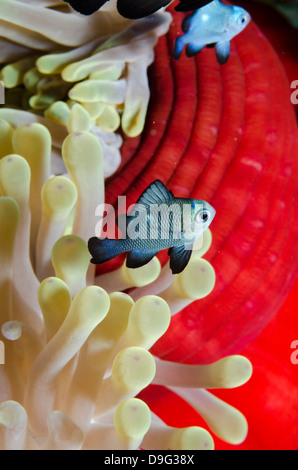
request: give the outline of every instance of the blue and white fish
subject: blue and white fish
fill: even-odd
[[[225,5],[219,0],[214,0],[196,11],[192,14],[185,17],[182,23],[182,30],[184,34],[176,39],[173,54],[174,59],[178,60],[185,46],[186,46],[186,57],[192,57],[199,53],[205,46],[210,47],[215,46],[217,60],[221,64],[225,64],[229,58],[230,50],[230,40],[242,31],[248,24],[251,18],[249,13],[241,7]]]
[[[188,263],[190,258],[195,240],[201,236],[213,220],[215,213],[214,208],[205,201],[196,199],[178,198],[173,195],[160,180],[154,180],[141,195],[133,209],[126,215],[125,232],[125,238],[119,239],[113,239],[92,237],[88,242],[88,247],[92,257],[91,262],[95,264],[102,264],[122,253],[127,253],[126,266],[130,268],[137,268],[146,264],[162,250],[167,249],[170,257],[170,267],[173,274],[181,273]]]
[[[150,15],[169,4],[173,0],[117,0],[117,8],[119,13],[125,18],[134,19],[142,18]],[[67,3],[70,4],[73,9],[82,14],[86,15],[90,15],[98,10],[110,0],[63,0]],[[213,0],[180,0],[180,3],[174,9],[178,11],[191,11],[209,3]]]

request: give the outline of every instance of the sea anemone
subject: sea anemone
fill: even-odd
[[[38,123],[25,124],[15,129],[6,121],[1,121],[1,135],[6,135],[6,147],[15,150],[0,160],[1,276],[1,302],[4,307],[1,318],[1,330],[5,343],[5,364],[1,369],[1,396],[0,415],[2,449],[119,449],[155,448],[157,441],[160,448],[213,448],[213,441],[209,433],[202,428],[192,427],[182,430],[168,427],[154,415],[151,426],[151,413],[147,405],[135,396],[153,381],[171,387],[201,410],[206,420],[218,435],[230,442],[240,443],[245,437],[248,427],[242,414],[198,388],[235,387],[245,383],[251,375],[250,362],[241,356],[232,356],[205,366],[191,366],[169,363],[154,357],[148,350],[166,332],[172,315],[194,299],[206,297],[214,287],[215,277],[211,264],[201,258],[212,242],[210,231],[184,273],[172,277],[168,266],[164,267],[158,295],[144,295],[143,288],[160,276],[160,264],[156,257],[145,267],[132,270],[123,266],[112,273],[94,277],[94,267],[89,265],[89,254],[85,240],[94,232],[96,206],[103,198],[103,156],[100,144],[94,135],[85,131],[70,134],[63,143],[62,156],[70,177],[50,176],[51,150],[51,136],[47,128]],[[133,288],[131,296],[119,291]]]
[[[256,337],[276,312],[289,290],[297,271],[294,247],[296,210],[290,203],[297,193],[297,168],[294,158],[297,147],[297,129],[282,68],[270,45],[253,23],[233,44],[228,64],[221,69],[208,49],[195,59],[182,58],[178,64],[169,61],[173,41],[180,26],[181,16],[171,10],[175,16],[168,35],[159,39],[150,76],[152,96],[143,134],[122,135],[121,162],[102,135],[114,141],[116,125],[107,130],[93,121],[98,117],[86,100],[85,90],[76,89],[71,102],[65,103],[60,96],[42,110],[0,109],[1,164],[0,173],[1,301],[5,307],[1,316],[1,329],[5,353],[5,365],[1,367],[0,439],[3,449],[138,449],[213,449],[213,440],[208,431],[195,426],[179,429],[167,426],[151,412],[142,398],[154,386],[166,387],[198,410],[214,433],[229,443],[238,444],[246,438],[247,424],[242,414],[204,389],[236,387],[246,382],[251,376],[251,363],[237,353]],[[97,206],[105,201],[115,206],[118,195],[127,195],[128,203],[134,202],[141,192],[157,176],[177,194],[206,199],[217,208],[217,216],[211,232],[207,232],[202,249],[195,253],[183,274],[172,276],[163,254],[142,269],[129,270],[120,258],[96,270],[90,265],[86,243],[98,224]],[[69,49],[91,42],[102,11],[86,22],[81,34],[73,40],[66,28],[55,44],[52,24],[46,37],[32,24],[32,6],[17,2],[31,28],[13,28],[7,0],[2,1],[0,12],[10,36],[17,29],[16,42],[26,44],[25,48],[4,39],[6,62],[18,61],[22,54],[32,57],[32,49],[63,54]],[[106,31],[118,33],[131,24],[116,16],[113,28],[110,15]],[[144,123],[147,102],[141,114],[139,133]],[[80,79],[105,81],[89,74]],[[44,9],[48,18],[58,10]],[[19,83],[21,94],[24,99],[24,82]],[[69,18],[79,16],[67,12]],[[119,138],[115,146],[119,152]]]
[[[128,25],[125,29],[117,34],[102,38],[83,45],[78,48],[50,54],[42,54],[32,50],[33,55],[4,66],[1,71],[1,76],[5,87],[9,90],[6,95],[6,105],[19,105],[23,109],[33,110],[37,112],[44,110],[46,115],[63,124],[68,117],[66,113],[66,107],[61,104],[59,100],[68,97],[70,106],[79,102],[97,125],[107,131],[117,130],[121,122],[123,131],[130,136],[138,135],[142,131],[149,98],[149,92],[147,80],[147,68],[153,60],[153,49],[160,35],[165,34],[168,29],[171,18],[169,14],[164,12],[147,19],[139,20],[137,24]]]
[[[161,38],[156,49],[156,57],[151,70],[151,85],[152,99],[147,118],[147,125],[141,137],[131,142],[125,141],[122,148],[123,164],[120,171],[110,178],[106,187],[106,202],[115,204],[117,194],[127,194],[128,203],[132,203],[138,194],[152,181],[153,175],[166,183],[173,191],[187,197],[201,198],[211,203],[217,212],[212,225],[213,242],[205,258],[213,264],[217,281],[211,294],[199,303],[194,302],[173,319],[167,333],[154,347],[155,354],[167,360],[204,363],[219,359],[222,355],[238,353],[260,334],[282,305],[297,275],[297,203],[297,124],[288,80],[281,62],[269,42],[253,22],[232,41],[231,55],[227,64],[221,67],[217,64],[212,50],[204,50],[193,60],[182,57],[178,63],[168,60],[174,40],[180,27],[181,17],[171,9],[173,20],[167,37]],[[110,263],[109,270],[116,264]]]
[[[221,400],[228,400],[231,405],[244,411],[248,424],[248,432],[246,440],[237,446],[237,450],[297,450],[298,434],[298,427],[297,423],[298,409],[297,364],[291,362],[293,357],[297,357],[297,349],[290,348],[293,338],[297,338],[295,327],[297,320],[296,310],[298,281],[296,281],[285,303],[276,316],[257,339],[241,352],[253,363],[253,375],[247,384],[232,391],[223,389],[212,391]],[[151,385],[139,395],[149,405],[153,412],[159,415],[169,426],[178,427],[185,427],[191,425],[204,426],[204,422],[199,414],[184,400],[167,388]],[[227,443],[212,434],[216,450],[235,450],[235,446]]]
[[[105,177],[111,176],[118,167],[121,161],[120,147],[122,143],[120,133],[114,133],[121,128],[124,134],[131,137],[139,135],[143,130],[150,93],[147,75],[147,69],[154,59],[154,49],[159,37],[167,32],[172,16],[165,11],[136,22],[125,20],[113,9],[96,14],[87,19],[70,12],[70,8],[63,2],[46,3],[47,8],[37,3],[15,1],[13,15],[6,0],[0,4],[0,15],[3,31],[3,47],[0,59],[0,63],[8,63],[1,68],[0,76],[6,89],[6,106],[30,111],[48,118],[65,128],[65,132],[88,130],[94,133],[100,141],[105,151]],[[28,51],[19,50],[19,43],[28,45]],[[14,29],[14,24],[18,24],[18,30]],[[18,18],[22,18],[21,27]],[[74,35],[73,31],[81,32]],[[54,33],[59,28],[59,34]],[[35,20],[40,15],[39,21]]]

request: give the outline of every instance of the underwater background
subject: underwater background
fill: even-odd
[[[297,303],[297,94],[298,83],[297,40],[293,11],[298,7],[292,1],[290,15],[258,2],[236,1],[252,15],[252,22],[231,41],[230,57],[225,65],[218,64],[213,48],[205,48],[192,59],[182,55],[178,62],[171,56],[185,14],[174,11],[175,2],[154,17],[131,22],[119,16],[112,2],[88,18],[77,14],[61,1],[32,0],[28,2],[0,0],[2,80],[5,86],[5,103],[0,109],[0,174],[1,340],[6,356],[0,367],[0,426],[1,448],[42,449],[158,449],[297,449],[298,431],[297,346],[298,342]],[[96,268],[89,265],[88,238],[100,234],[98,205],[104,202],[118,209],[118,196],[127,196],[127,206],[135,202],[145,188],[157,178],[178,196],[204,199],[216,208],[216,217],[184,272],[172,278],[166,253],[161,253],[146,266],[133,270],[125,267],[125,254]],[[58,14],[70,17],[68,26],[64,18],[59,24]]]

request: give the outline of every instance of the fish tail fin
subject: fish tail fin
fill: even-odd
[[[118,255],[123,252],[120,240],[108,239],[109,238],[100,239],[96,237],[91,237],[88,242],[88,247],[89,251],[92,256],[91,263],[96,264],[102,264],[112,259]]]
[[[176,38],[173,53],[173,58],[176,60],[178,60],[180,57],[184,47],[184,43],[183,36],[181,36]]]

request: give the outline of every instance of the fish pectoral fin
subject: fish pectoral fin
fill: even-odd
[[[187,57],[193,57],[199,53],[203,48],[205,46],[197,46],[197,45],[193,43],[189,43],[186,48],[186,52],[185,52]]]
[[[143,266],[150,262],[152,259],[159,252],[145,252],[141,250],[133,250],[127,254],[126,265],[129,268],[138,268]]]
[[[182,272],[184,270],[188,263],[190,259],[192,252],[193,244],[188,244],[186,245],[182,245],[177,247],[173,247],[168,250],[168,253],[170,257],[170,267],[172,271],[173,274],[178,274]]]
[[[224,65],[227,61],[229,57],[230,51],[230,42],[228,41],[223,41],[221,42],[217,42],[215,47],[216,49],[216,54],[217,60],[220,65]]]

